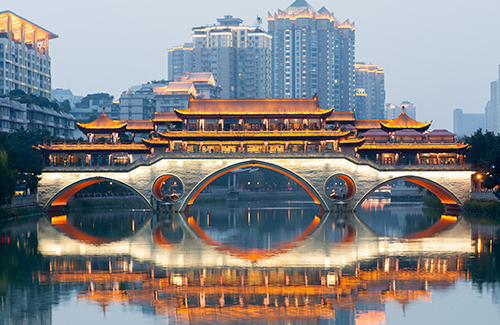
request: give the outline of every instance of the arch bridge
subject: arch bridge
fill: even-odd
[[[364,199],[381,185],[390,181],[402,179],[424,187],[433,192],[448,208],[459,208],[469,195],[472,172],[462,166],[380,166],[367,161],[361,161],[344,156],[272,155],[249,156],[192,154],[172,157],[164,157],[154,161],[123,168],[96,167],[60,168],[49,167],[43,172],[39,183],[38,202],[48,209],[62,208],[75,193],[89,185],[105,181],[116,182],[134,191],[154,208],[158,208],[161,202],[171,201],[163,196],[161,186],[172,177],[181,182],[183,187],[182,193],[172,198],[176,211],[186,210],[193,203],[202,190],[217,178],[234,174],[239,171],[260,168],[276,171],[294,180],[304,188],[321,210],[332,211],[337,210],[339,202],[347,210],[355,210]],[[347,187],[345,198],[341,200],[333,198],[325,189],[325,184],[332,176],[336,176],[344,181]]]

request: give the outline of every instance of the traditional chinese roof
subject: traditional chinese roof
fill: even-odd
[[[189,104],[189,108],[182,110],[175,110],[176,114],[182,118],[204,118],[208,116],[211,118],[239,118],[237,117],[256,118],[270,117],[281,118],[310,117],[317,118],[327,118],[333,111],[333,109],[323,109],[319,108],[319,103],[316,97],[311,99],[199,99],[191,98]]]
[[[362,134],[365,137],[388,137],[389,135],[390,134],[386,132],[381,129],[371,129],[366,132]]]
[[[436,129],[426,134],[427,136],[434,137],[454,137],[457,135],[445,129]]]
[[[356,120],[354,114],[354,112],[332,112],[332,114],[325,120],[328,122],[353,122]]]
[[[381,127],[381,123],[387,123],[391,121],[391,120],[368,119],[356,119],[354,124],[359,131],[365,130],[376,129],[380,129]]]
[[[325,140],[338,139],[346,136],[351,132],[347,131],[329,131],[295,130],[293,131],[227,131],[223,132],[203,131],[175,132],[169,132],[159,133],[160,139],[169,141],[173,140],[184,141],[255,141],[259,140],[262,141],[271,140],[275,141],[279,140],[283,141],[312,140]],[[155,140],[143,139],[143,142],[150,144],[159,143]]]
[[[196,89],[191,81],[174,81],[163,87],[155,87],[154,89],[154,93],[157,94],[169,94],[180,93],[191,94],[196,95],[197,93]]]
[[[404,108],[400,116],[394,120],[387,122],[379,122],[383,130],[389,132],[393,132],[404,129],[413,129],[417,131],[422,132],[426,131],[430,126],[432,122],[425,123],[421,123],[416,121],[411,118],[405,113]]]
[[[404,129],[395,133],[396,136],[399,137],[420,137],[420,139],[423,135],[423,134],[413,129]]]
[[[179,118],[176,113],[172,112],[164,112],[158,113],[160,112],[155,112],[153,117],[153,121],[154,123],[159,122],[182,122],[182,119]]]
[[[154,130],[154,124],[152,121],[144,120],[135,120],[137,121],[131,120],[127,120],[129,121],[114,121],[117,123],[126,123],[126,131],[131,132],[141,133],[150,132]]]
[[[96,143],[74,143],[70,144],[61,144],[39,145],[33,148],[41,151],[52,152],[71,152],[75,153],[79,152],[83,153],[100,152],[125,152],[130,153],[145,152],[149,152],[149,149],[143,144],[131,143],[127,144],[115,143],[100,144]]]
[[[103,112],[100,117],[93,121],[89,123],[76,123],[79,129],[84,133],[92,133],[100,131],[122,131],[126,127],[127,123],[126,121],[121,121],[121,123],[116,122],[109,119],[105,113],[104,109],[103,107]]]
[[[434,153],[439,152],[458,152],[466,149],[468,146],[467,144],[459,143],[437,143],[433,142],[425,143],[412,143],[388,142],[386,143],[365,143],[358,148],[358,152],[361,151],[393,152],[409,151],[426,152]]]

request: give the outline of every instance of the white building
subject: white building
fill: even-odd
[[[221,87],[216,84],[214,77],[211,73],[187,73],[187,72],[174,78],[174,81],[167,82],[167,81],[152,82],[135,87],[121,94],[119,102],[120,108],[120,116],[119,120],[151,120],[153,116],[154,112],[172,112],[176,109],[183,109],[187,108],[190,97],[207,99],[214,98],[220,98]]]
[[[49,54],[49,40],[57,38],[57,35],[20,16],[10,11],[2,11],[0,14],[0,94],[7,94],[12,90],[19,89],[28,94],[33,94],[42,97],[51,98],[51,60]]]
[[[11,133],[18,129],[23,128],[27,130],[42,129],[49,131],[56,136],[68,139],[74,137],[75,128],[75,118],[70,114],[58,111],[51,108],[37,106],[32,104],[30,105],[21,103],[17,101],[11,100],[6,96],[0,99],[0,132]]]
[[[403,107],[406,115],[415,120],[416,120],[416,108],[414,104],[409,102],[410,101],[404,101],[399,104],[395,104],[391,103],[386,104],[385,113],[385,119],[395,119],[400,115],[401,115]]]
[[[182,46],[178,46],[167,50],[167,72],[168,80],[174,80],[174,78],[184,72],[193,72],[193,43],[186,43]]]
[[[218,85],[222,87],[221,98],[269,98],[270,84],[270,63],[272,42],[271,37],[261,27],[239,26],[243,21],[227,14],[224,18],[218,19],[219,25],[193,28],[193,72],[211,72]]]

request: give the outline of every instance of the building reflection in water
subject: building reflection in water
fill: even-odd
[[[475,248],[471,246],[471,233],[467,223],[453,216],[443,216],[431,227],[400,238],[389,238],[377,235],[353,214],[323,215],[316,211],[306,220],[299,213],[296,220],[284,209],[289,225],[277,223],[281,230],[266,237],[274,239],[253,249],[246,241],[232,240],[237,238],[252,227],[245,212],[228,211],[227,224],[216,219],[216,214],[213,208],[211,220],[185,215],[128,218],[125,222],[135,229],[122,238],[85,233],[82,226],[67,224],[80,219],[69,216],[54,216],[50,219],[41,219],[38,223],[39,250],[43,256],[42,270],[33,273],[33,281],[40,284],[86,285],[86,289],[78,292],[78,300],[100,305],[105,312],[111,304],[130,304],[142,306],[144,311],[167,317],[174,323],[314,322],[319,319],[328,319],[339,323],[385,323],[385,304],[398,304],[404,310],[409,303],[432,303],[432,291],[450,288],[459,279],[468,280],[466,261]],[[294,222],[304,225],[292,231]],[[247,240],[263,240],[256,231],[256,237]]]

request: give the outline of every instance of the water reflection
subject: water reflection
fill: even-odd
[[[8,320],[32,318],[50,320],[53,316],[51,310],[61,301],[75,294],[80,303],[69,309],[90,304],[98,305],[97,313],[112,313],[110,306],[136,305],[141,307],[141,313],[176,324],[201,323],[322,323],[340,324],[387,323],[388,306],[396,304],[403,315],[409,307],[432,303],[441,293],[453,291],[457,283],[498,283],[500,275],[495,259],[498,243],[498,229],[473,230],[464,219],[445,215],[431,220],[417,208],[407,206],[416,220],[396,210],[394,214],[370,214],[371,220],[379,220],[383,225],[364,219],[363,213],[320,214],[316,205],[289,201],[269,204],[254,203],[233,207],[206,205],[194,206],[187,215],[151,215],[145,212],[102,212],[85,215],[68,213],[64,218],[41,218],[35,222],[3,228],[0,232],[0,259],[10,264],[0,266],[0,279],[13,279],[7,274],[17,268],[18,279],[0,283],[1,318]],[[43,307],[27,316],[23,309],[15,307],[23,299],[30,301],[27,310],[38,304]],[[44,288],[49,288],[53,298],[37,300]],[[387,228],[395,237],[379,232]]]

